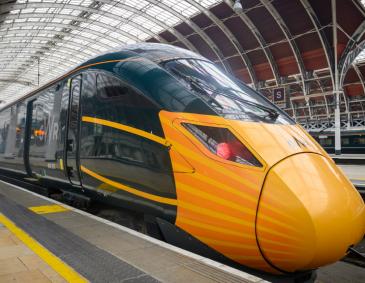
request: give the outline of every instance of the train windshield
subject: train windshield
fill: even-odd
[[[236,79],[230,77],[221,71],[212,63],[208,61],[193,59],[178,59],[176,60],[167,61],[162,64],[164,68],[183,84],[192,92],[204,101],[218,114],[228,119],[242,120],[247,121],[259,121],[271,123],[292,124],[292,120],[282,111],[259,94]]]

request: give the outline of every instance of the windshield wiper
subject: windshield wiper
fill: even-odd
[[[212,95],[207,92],[206,88],[210,90],[213,94],[214,92],[216,90],[209,86],[203,81],[198,78],[191,76],[186,75],[179,72],[174,72],[177,74],[187,82],[188,82],[190,86],[193,90],[202,94],[207,97],[204,100],[210,104],[214,105],[219,108],[223,110],[224,108]]]
[[[221,95],[231,99],[235,101],[235,100],[239,101],[239,102],[247,105],[252,106],[264,111],[265,112],[269,114],[267,116],[274,121],[276,120],[279,115],[279,113],[275,110],[271,108],[265,106],[258,103],[247,100],[234,95],[229,94],[224,91],[230,90],[233,91],[242,92],[235,89],[226,87],[228,88],[223,88],[217,89],[214,91],[220,95]]]

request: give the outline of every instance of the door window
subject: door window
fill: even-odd
[[[163,145],[136,134],[99,123],[89,122],[82,122],[80,155],[82,166],[100,175],[136,189],[160,195],[171,196],[175,194],[168,148]],[[82,116],[95,118],[140,130],[163,138],[163,133],[158,114],[160,109],[147,98],[132,87],[121,80],[111,75],[102,73],[90,73],[84,76],[82,98]],[[83,185],[95,188],[104,186],[87,174],[83,174]]]

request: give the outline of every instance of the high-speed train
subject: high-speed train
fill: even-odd
[[[289,117],[260,94],[226,73],[206,58],[181,48],[160,44],[145,43],[135,45],[91,59],[59,78],[1,110],[0,115],[0,168],[6,172],[16,174],[29,181],[102,200],[107,203],[142,213],[146,222],[165,241],[214,258],[220,257],[233,263],[275,274],[294,273],[313,269],[336,261],[346,255],[348,249],[361,240],[365,230],[365,205],[358,192],[317,142]]]

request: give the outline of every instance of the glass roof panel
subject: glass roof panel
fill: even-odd
[[[38,75],[38,57],[40,64],[40,83],[44,84],[81,63],[89,58],[101,53],[129,44],[147,40],[152,37],[157,37],[165,28],[175,26],[185,19],[191,17],[200,12],[198,8],[192,5],[194,1],[207,8],[221,2],[223,0],[112,0],[108,1],[84,0],[19,0],[12,5],[12,10],[4,16],[4,21],[0,23],[0,78],[7,78],[14,83],[0,81],[0,100],[4,100],[8,103],[35,88]],[[20,83],[17,81],[30,82],[30,87]]]

